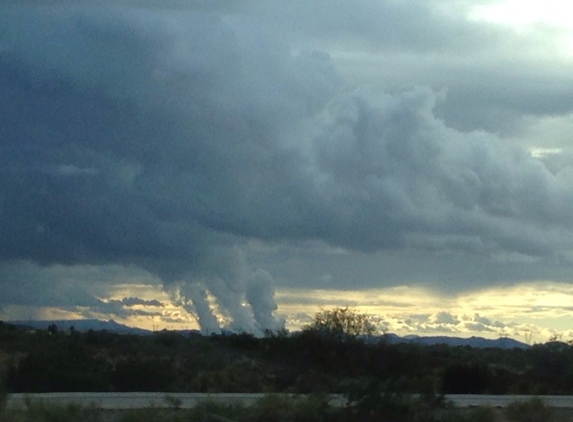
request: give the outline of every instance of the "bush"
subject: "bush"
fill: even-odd
[[[439,420],[442,422],[495,422],[499,419],[496,418],[496,413],[494,409],[490,407],[478,407],[473,409],[468,410],[464,409],[458,409],[453,413],[449,414],[442,419]]]
[[[510,422],[549,422],[552,418],[552,412],[550,408],[546,406],[542,400],[538,398],[534,398],[530,400],[522,402],[512,402],[505,410],[505,415]]]
[[[377,330],[371,315],[360,313],[353,309],[347,307],[343,308],[338,307],[330,310],[323,310],[315,314],[311,323],[307,324],[303,329],[305,331],[317,332],[323,335],[340,340],[347,340],[361,336],[371,336],[375,334]]]
[[[4,379],[0,376],[0,415],[1,415],[6,405],[7,401],[7,393]]]
[[[310,395],[304,398],[294,398],[286,396],[274,395],[268,395],[259,401],[256,405],[249,409],[249,413],[243,421],[256,422],[278,421],[301,422],[320,422],[340,420],[341,412],[334,409],[328,404],[328,396],[324,395]]]
[[[119,420],[119,422],[177,422],[200,421],[207,419],[196,418],[186,419],[184,414],[174,414],[161,408],[152,408],[138,409],[134,409],[124,413]]]
[[[473,410],[469,413],[467,417],[466,422],[496,422],[495,410],[490,407],[479,407]]]
[[[230,421],[240,421],[249,420],[245,418],[246,408],[242,405],[224,405],[215,403],[211,401],[205,401],[200,403],[188,412],[186,417],[185,422],[203,421],[208,422],[219,422],[227,420]],[[137,422],[141,421],[133,421]]]
[[[0,351],[0,415],[2,415],[7,403],[8,383],[9,359],[3,358],[2,351]],[[0,320],[0,330],[3,323]]]
[[[0,416],[4,414],[5,406],[6,408],[7,399],[7,395],[5,391],[0,387]]]
[[[399,383],[388,385],[373,382],[371,383],[366,383],[361,387],[357,387],[354,392],[348,395],[349,404],[348,409],[353,420],[364,422],[385,421],[416,422],[433,422],[437,420],[436,415],[445,405],[443,397],[432,394],[428,394],[421,397],[402,392]]]
[[[26,400],[26,411],[14,411],[6,412],[7,414],[3,416],[2,420],[8,422],[12,420],[20,422],[75,422],[79,421],[86,422],[100,422],[101,412],[94,407],[82,407],[76,404],[58,405],[38,401]]]

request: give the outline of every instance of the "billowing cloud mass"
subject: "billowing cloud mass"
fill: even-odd
[[[231,329],[256,333],[279,328],[285,323],[275,315],[273,263],[253,265],[245,252],[253,239],[266,246],[316,244],[350,253],[422,253],[442,260],[461,255],[507,269],[507,262],[527,265],[561,263],[569,267],[573,245],[573,202],[572,169],[565,163],[551,170],[524,148],[506,143],[499,135],[481,130],[465,130],[462,120],[452,125],[440,115],[449,93],[425,85],[387,91],[371,85],[349,86],[345,74],[327,52],[345,44],[364,45],[362,37],[376,40],[375,47],[386,51],[390,37],[408,51],[468,48],[481,28],[476,22],[464,28],[461,38],[442,43],[451,27],[435,32],[439,18],[418,9],[410,24],[423,23],[418,43],[406,35],[407,30],[379,24],[348,3],[348,27],[334,38],[337,17],[310,35],[287,17],[296,11],[287,5],[283,25],[269,26],[276,15],[259,8],[255,14],[247,1],[230,14],[198,1],[197,7],[151,8],[128,6],[3,6],[0,15],[0,262],[0,301],[7,305],[26,297],[25,290],[36,286],[59,295],[58,282],[41,278],[44,266],[120,266],[144,269],[159,277],[172,298],[197,317],[204,333],[218,332],[223,318]],[[106,305],[135,310],[134,305],[162,305],[129,298]],[[304,36],[314,36],[314,48],[301,48]],[[453,324],[446,314],[435,316],[435,324]],[[296,30],[296,46],[284,39],[289,30]],[[22,268],[34,268],[34,277],[20,278]],[[62,300],[47,293],[45,303],[61,305]],[[88,293],[79,306],[96,306]],[[495,42],[500,39],[498,28],[485,36]],[[407,12],[396,6],[392,10],[398,17]]]

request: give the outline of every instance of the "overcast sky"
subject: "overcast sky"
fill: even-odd
[[[153,1],[122,0],[93,2],[0,2],[0,315],[5,318],[88,317],[113,318],[147,326],[201,325],[205,333],[224,326],[258,333],[265,328],[294,327],[320,306],[348,305],[376,312],[387,329],[414,332],[490,333],[517,336],[521,331],[566,332],[573,292],[573,29],[567,18],[573,10],[562,1],[377,0]],[[546,297],[546,303],[532,303],[534,297]]]

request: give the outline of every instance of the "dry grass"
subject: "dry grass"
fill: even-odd
[[[330,420],[341,421],[346,419],[334,408],[327,408],[323,402],[299,400],[291,403],[269,395],[259,405],[249,408],[241,407],[223,406],[212,403],[204,403],[194,409],[180,409],[176,406],[169,408],[151,408],[132,410],[113,411],[97,409],[93,407],[83,408],[75,405],[55,406],[39,402],[35,403],[30,402],[25,410],[0,410],[0,422],[171,422],[236,422],[269,420],[269,416],[278,422],[283,420],[294,421],[302,420],[309,421],[319,421]],[[439,422],[573,422],[573,409],[551,409],[545,406],[539,401],[533,400],[525,403],[517,403],[503,409],[487,407],[443,409],[437,412],[433,420]],[[330,416],[325,419],[326,413]]]

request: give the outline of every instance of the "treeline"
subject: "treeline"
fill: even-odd
[[[371,341],[358,336],[342,336],[318,329],[308,329],[299,333],[272,333],[263,338],[256,338],[247,334],[205,337],[197,334],[185,336],[177,332],[163,331],[148,336],[122,335],[104,331],[83,332],[50,330],[30,331],[0,322],[0,381],[6,390],[12,392],[96,391],[227,392],[349,393],[353,394],[390,389],[394,392],[436,395],[445,393],[458,394],[573,394],[573,346],[559,342],[552,342],[525,349],[474,349],[469,347],[427,346],[412,344],[390,344],[384,341]]]

